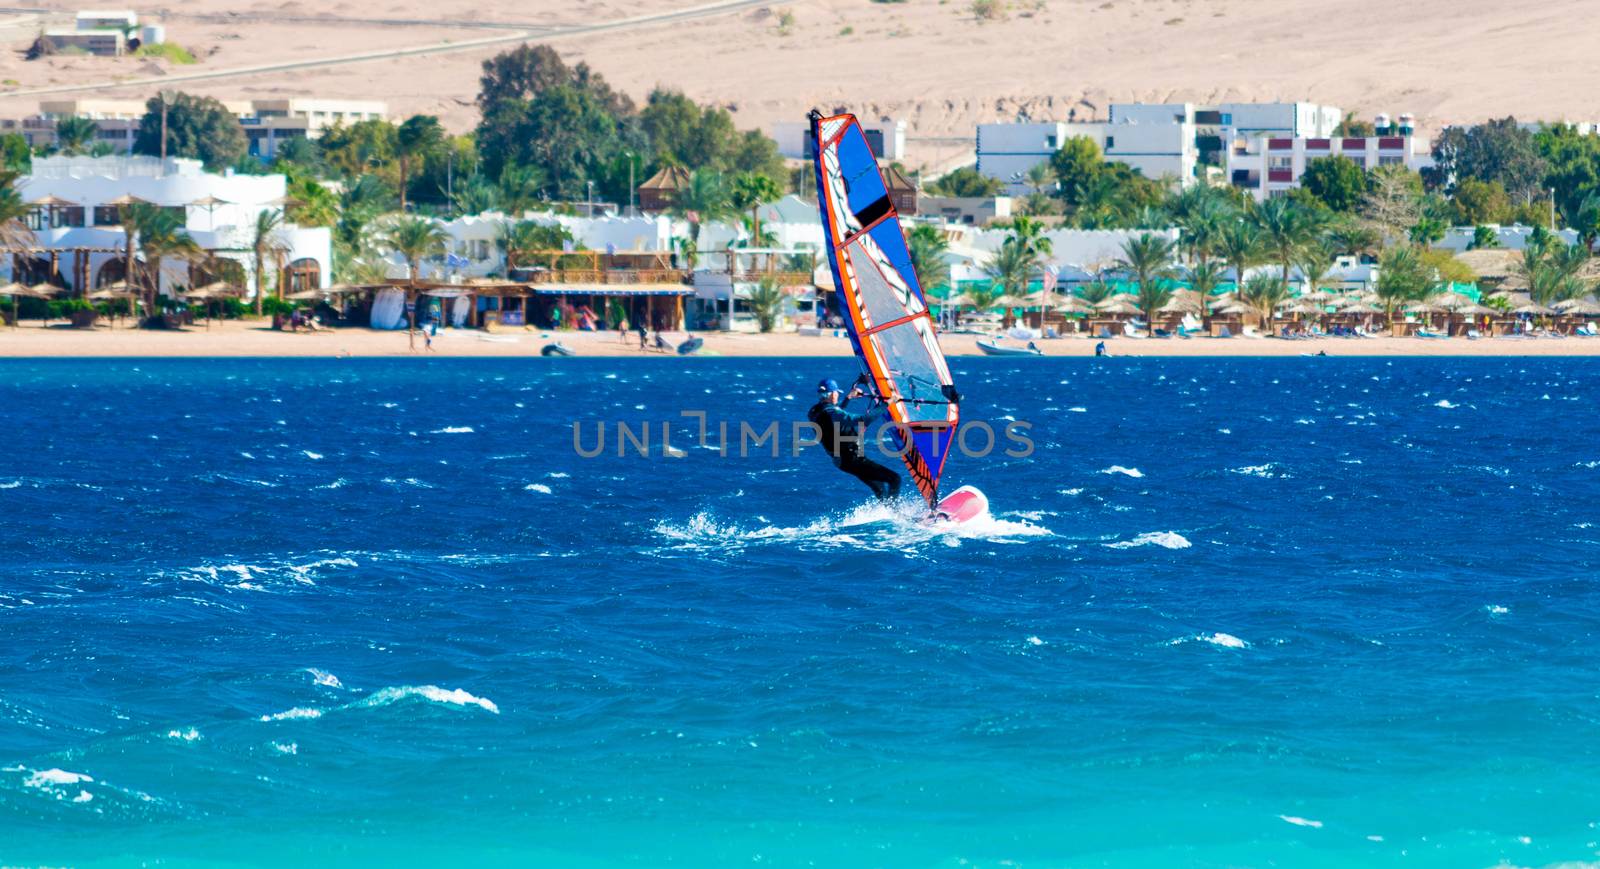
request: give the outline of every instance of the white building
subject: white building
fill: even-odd
[[[1227,155],[1226,171],[1230,183],[1247,191],[1258,201],[1281,195],[1298,186],[1307,167],[1312,161],[1328,157],[1341,156],[1352,160],[1362,169],[1374,169],[1380,166],[1401,165],[1417,171],[1434,164],[1427,138],[1407,135],[1361,137],[1270,137],[1236,140]]]
[[[880,160],[896,162],[905,158],[907,123],[903,120],[888,119],[872,120],[860,118],[859,122],[873,155]],[[773,125],[771,134],[782,156],[794,159],[811,159],[813,155],[809,124],[804,122],[780,122]]]
[[[218,175],[204,172],[199,161],[179,158],[129,157],[35,157],[30,174],[19,179],[16,187],[25,202],[40,203],[28,217],[42,250],[23,260],[25,275],[12,274],[8,278],[30,284],[57,276],[73,290],[96,287],[123,279],[125,234],[119,222],[121,204],[137,199],[181,214],[186,229],[202,249],[242,264],[251,288],[255,286],[253,239],[258,214],[283,209],[287,183],[283,175]],[[270,288],[281,281],[285,292],[330,286],[332,265],[331,230],[287,224],[278,230],[275,240],[284,250],[281,267],[266,283]],[[164,291],[195,285],[186,263],[163,262],[161,285]],[[14,270],[9,260],[1,270]],[[76,258],[69,268],[67,256]]]
[[[238,119],[248,140],[248,153],[269,161],[284,142],[292,139],[319,138],[325,130],[336,125],[349,125],[366,120],[379,120],[388,116],[387,104],[381,101],[324,99],[296,97],[221,102]],[[93,120],[99,129],[97,138],[119,153],[131,153],[140,122],[148,109],[145,100],[87,99],[42,100],[36,114],[22,118],[0,120],[0,133],[21,133],[32,148],[57,145],[56,124],[66,117],[81,117]]]
[[[1086,137],[1095,143],[1108,161],[1124,163],[1151,179],[1167,179],[1186,186],[1203,177],[1205,166],[1222,167],[1226,143],[1236,138],[1269,135],[1292,136],[1329,136],[1343,118],[1339,108],[1301,102],[1293,103],[1229,103],[1205,106],[1188,103],[1153,104],[1121,103],[1111,104],[1108,121],[980,124],[977,136],[978,172],[1006,182],[1012,194],[1028,193],[1026,174],[1034,166],[1048,159],[1070,137]]]

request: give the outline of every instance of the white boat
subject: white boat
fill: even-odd
[[[1043,356],[1042,351],[1030,344],[1025,347],[1019,347],[1007,346],[999,344],[997,339],[981,339],[976,342],[978,347],[985,355],[996,356]]]

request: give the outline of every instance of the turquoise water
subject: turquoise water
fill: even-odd
[[[1600,427],[1594,415],[1600,364],[1568,359],[957,360],[969,419],[1031,422],[1033,456],[951,457],[946,479],[988,491],[997,519],[957,536],[863,501],[867,490],[812,453],[727,457],[697,444],[688,409],[734,424],[800,419],[819,376],[853,377],[845,360],[61,360],[0,363],[0,400],[12,439],[0,462],[0,820],[0,864],[908,866],[1535,866],[1597,859],[1600,624]],[[682,458],[575,454],[573,419],[672,422]]]

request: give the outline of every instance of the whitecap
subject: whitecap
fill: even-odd
[[[1030,645],[1035,646],[1040,646],[1044,645],[1044,641],[1037,636],[1030,636],[1026,638],[1026,642]]]
[[[86,774],[67,771],[57,768],[42,770],[34,770],[23,783],[25,787],[44,788],[94,782],[93,778]]]
[[[348,481],[341,477],[329,483],[315,487],[316,489],[323,490],[332,490],[341,488],[346,485]]]
[[[1492,615],[1501,615],[1508,614],[1510,610],[1506,607],[1501,605],[1489,605],[1485,607],[1485,611]]]
[[[1086,413],[1088,410],[1084,407],[1078,406],[1067,408],[1067,412],[1074,413]]]
[[[1281,815],[1277,816],[1285,822],[1293,825],[1319,829],[1323,827],[1323,822],[1317,820],[1313,820],[1297,816]]]
[[[1118,465],[1114,465],[1101,470],[1097,473],[1108,475],[1122,474],[1134,478],[1141,478],[1145,476],[1143,472],[1136,468],[1130,468]]]
[[[18,488],[22,485],[22,480],[13,480],[5,483],[0,483],[0,490],[6,490]]]
[[[1459,406],[1445,399],[1441,399],[1434,404],[1435,407],[1446,409],[1453,409],[1459,407]]]
[[[1070,488],[1068,489],[1058,490],[1058,494],[1070,496],[1075,496],[1081,494],[1084,490],[1081,488]]]
[[[1124,549],[1150,545],[1158,546],[1169,549],[1185,549],[1193,546],[1189,540],[1176,532],[1170,531],[1160,531],[1142,533],[1129,540],[1103,544],[1109,548],[1118,549]]]
[[[314,708],[296,707],[285,711],[268,715],[262,715],[259,720],[263,722],[290,720],[306,720],[320,718],[323,714],[322,710]]]
[[[529,484],[524,487],[524,491],[532,491],[547,494],[552,494],[552,490],[549,486],[542,484],[535,483],[533,484]]]
[[[342,688],[343,686],[339,678],[332,673],[315,668],[309,668],[305,671],[312,676],[316,685],[334,688]]]
[[[272,742],[271,745],[275,750],[283,754],[294,755],[298,753],[298,747],[297,743],[288,743]]]
[[[89,792],[85,790],[80,790],[78,794],[72,799],[72,802],[77,803],[86,803],[93,800],[93,795]]]
[[[320,460],[324,458],[324,454],[317,453],[310,450],[302,450],[303,455],[310,460]]]
[[[1230,473],[1263,478],[1274,478],[1287,475],[1275,473],[1273,469],[1276,467],[1275,463],[1267,463],[1261,465],[1245,466],[1229,469]]]
[[[488,699],[475,696],[461,689],[446,689],[431,685],[405,686],[384,688],[370,695],[355,705],[370,707],[385,706],[410,698],[417,697],[433,702],[461,706],[476,706],[495,714],[500,713],[497,705]]]
[[[570,474],[563,472],[548,472],[546,475],[547,478],[558,479],[570,478]]]
[[[187,742],[193,742],[201,739],[202,737],[199,731],[192,727],[186,730],[170,730],[166,733],[167,738],[180,740]]]
[[[474,427],[468,426],[449,426],[443,428],[431,431],[430,434],[452,434],[475,433]]]

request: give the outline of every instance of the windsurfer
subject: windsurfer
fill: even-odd
[[[818,402],[808,410],[807,418],[817,426],[820,444],[828,453],[835,466],[865,483],[881,501],[898,496],[901,477],[891,469],[866,458],[863,448],[867,427],[875,420],[882,418],[887,413],[881,404],[874,402],[866,411],[857,412],[846,407],[850,400],[866,395],[857,385],[842,400],[839,384],[830,377],[818,383]]]

